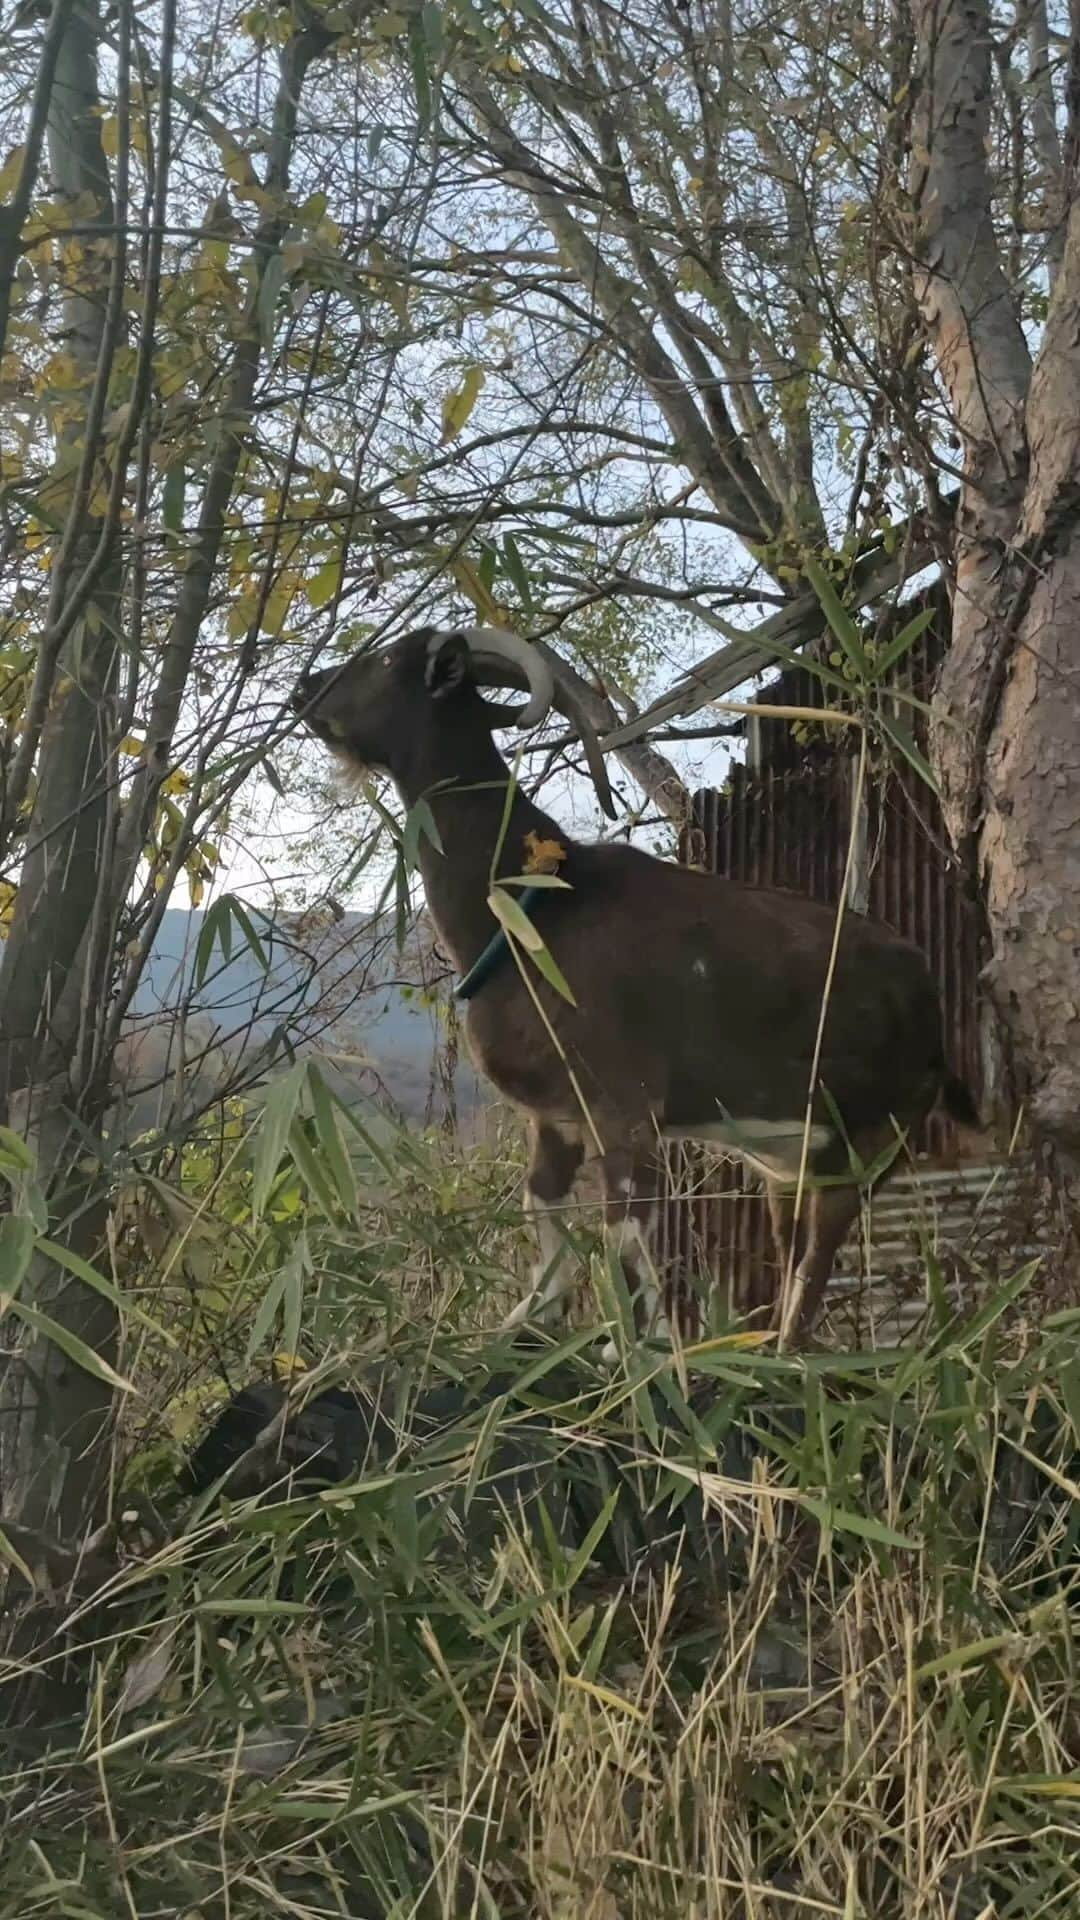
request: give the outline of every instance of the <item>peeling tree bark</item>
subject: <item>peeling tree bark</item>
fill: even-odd
[[[914,0],[919,94],[911,184],[918,220],[916,282],[923,318],[963,441],[966,481],[958,514],[952,636],[938,691],[932,746],[951,832],[978,875],[993,944],[988,977],[1011,1047],[1017,1089],[1026,1096],[1038,1138],[1053,1148],[1076,1226],[1080,1225],[1080,633],[1080,208],[1072,205],[1043,341],[1033,368],[1005,275],[991,219],[992,193],[986,142],[990,101],[990,21],[985,0]]]

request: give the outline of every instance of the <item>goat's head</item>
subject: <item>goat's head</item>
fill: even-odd
[[[595,737],[571,692],[557,683],[551,665],[538,648],[499,628],[484,626],[463,630],[419,628],[386,647],[365,649],[340,665],[304,675],[292,696],[292,706],[319,739],[354,767],[402,774],[402,755],[414,755],[427,732],[460,723],[467,715],[491,728],[501,726],[536,727],[555,704],[572,721],[582,737],[602,806],[613,817],[614,808]],[[484,699],[480,687],[524,687],[528,696],[524,703],[510,706]]]
[[[393,772],[396,752],[403,739],[413,739],[425,725],[441,724],[453,704],[467,702],[484,711],[489,725],[536,726],[547,714],[555,697],[553,675],[542,655],[517,637],[493,627],[454,631],[420,628],[387,647],[363,650],[339,666],[304,675],[291,701],[315,735],[356,765]],[[480,684],[527,685],[529,697],[522,707],[513,709],[482,700],[477,688]]]

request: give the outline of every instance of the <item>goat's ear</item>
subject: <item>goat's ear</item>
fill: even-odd
[[[425,683],[432,697],[436,699],[444,698],[460,689],[469,677],[469,650],[465,635],[461,632],[436,632],[429,641],[425,675]]]

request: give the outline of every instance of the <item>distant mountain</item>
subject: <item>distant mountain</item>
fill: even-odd
[[[166,912],[126,1024],[119,1069],[138,1125],[154,1124],[180,1094],[184,1105],[241,1076],[258,1078],[284,1070],[290,1051],[320,1058],[332,1083],[348,1098],[390,1106],[410,1121],[442,1120],[451,1098],[459,1117],[467,1123],[483,1097],[469,1065],[447,1059],[446,1004],[450,970],[437,953],[427,922],[414,922],[399,953],[390,916],[279,915],[272,923],[251,911],[252,941],[233,919],[224,933],[229,952],[223,953],[220,917],[207,934],[207,913],[172,908]]]

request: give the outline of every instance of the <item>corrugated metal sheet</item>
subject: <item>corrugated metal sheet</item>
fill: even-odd
[[[933,794],[916,770],[905,762],[876,772],[868,784],[860,836],[865,852],[858,904],[918,944],[926,955],[941,994],[948,1058],[980,1103],[984,1096],[984,1007],[979,975],[985,949],[979,909],[967,894]],[[852,818],[852,761],[828,740],[800,743],[786,725],[762,721],[753,736],[760,745],[758,766],[735,766],[725,790],[699,793],[679,851],[683,861],[753,884],[783,886],[835,905],[842,891]],[[772,1301],[778,1283],[764,1197],[735,1163],[707,1164],[695,1147],[673,1153],[662,1234],[662,1253],[672,1270],[730,1276],[737,1301],[748,1310]],[[888,1181],[874,1203],[875,1278],[894,1270],[910,1241],[913,1222],[936,1212],[949,1228],[959,1230],[962,1192],[987,1217],[999,1208],[1005,1190],[1015,1203],[1017,1182],[1031,1184],[1028,1165],[955,1169],[959,1144],[949,1121],[935,1116],[913,1144],[920,1172]],[[764,703],[821,705],[820,685],[806,669],[790,669],[762,697]],[[925,697],[931,683],[939,645],[928,632],[906,664],[905,688]],[[946,1191],[955,1195],[942,1213]]]

